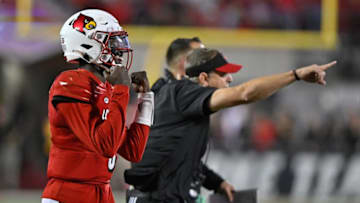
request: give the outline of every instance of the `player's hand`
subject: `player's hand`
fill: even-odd
[[[128,86],[130,86],[131,81],[129,75],[128,70],[123,66],[114,66],[109,69],[109,72],[105,72],[104,74],[105,78],[110,84],[115,85],[120,84]]]
[[[132,87],[134,88],[135,92],[142,93],[149,92],[150,90],[149,82],[147,76],[146,72],[144,71],[141,71],[137,72],[133,72],[131,75],[131,79]]]
[[[300,79],[311,83],[317,83],[322,85],[326,85],[325,77],[326,75],[326,70],[331,67],[335,65],[337,62],[338,61],[334,61],[327,64],[322,65],[318,65],[316,64],[312,65],[297,69],[296,72]]]
[[[220,192],[227,196],[227,199],[231,202],[233,202],[234,196],[233,198],[233,193],[235,190],[233,186],[227,182],[225,181],[224,180],[221,184],[219,190],[220,188]]]

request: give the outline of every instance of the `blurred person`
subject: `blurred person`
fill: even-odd
[[[347,120],[341,128],[340,132],[342,140],[342,150],[343,162],[341,165],[340,169],[337,173],[335,177],[335,183],[332,192],[336,194],[340,192],[345,180],[345,178],[347,174],[350,170],[352,161],[355,156],[359,146],[360,134],[360,117],[359,113],[355,110],[354,110],[347,112],[346,118]]]
[[[217,25],[219,25],[225,27],[233,28],[238,27],[242,19],[243,11],[241,5],[241,3],[237,1],[220,1],[218,7],[218,12],[217,10],[218,16]]]
[[[274,147],[276,136],[275,123],[274,125],[272,114],[268,112],[270,108],[262,111],[259,107],[253,112],[252,118],[252,122],[250,128],[250,144],[252,148],[251,158],[253,161],[249,163],[251,170],[248,176],[248,185],[259,185],[261,181],[261,176],[258,175],[264,172],[264,168],[266,168],[266,158],[267,153]],[[268,98],[267,101],[268,102],[270,98]]]
[[[252,133],[252,137],[251,137],[253,145],[255,150],[261,154],[271,149],[272,149],[275,144],[276,136],[276,129],[275,125],[270,116],[263,112],[258,112],[254,114],[254,119],[251,131]]]
[[[316,150],[315,163],[314,170],[311,175],[310,185],[307,192],[309,196],[315,195],[319,187],[321,189],[321,177],[323,173],[323,167],[322,167],[325,163],[326,159],[325,159],[328,154],[329,153],[337,151],[339,141],[336,140],[336,135],[335,131],[337,123],[335,117],[339,115],[334,112],[330,112],[324,115],[321,121],[319,126],[313,126],[313,128],[309,130],[308,135],[306,135],[308,139],[313,139],[309,140],[315,143]]]
[[[155,93],[155,118],[148,144],[141,162],[134,164],[132,169],[126,170],[125,175],[126,182],[134,186],[135,190],[130,191],[128,197],[129,203],[136,201],[137,203],[150,202],[196,202],[199,197],[201,186],[225,193],[229,201],[233,200],[234,187],[208,168],[202,160],[208,144],[209,116],[216,111],[233,106],[251,103],[268,97],[280,89],[298,80],[325,85],[325,71],[337,62],[333,62],[325,65],[313,65],[279,74],[254,79],[234,87],[228,87],[232,80],[230,73],[234,73],[240,70],[242,66],[228,63],[219,51],[205,48],[200,48],[192,51],[187,57],[185,62],[186,72],[190,79],[173,80],[156,86]]]
[[[321,13],[322,5],[322,1],[320,0],[307,0],[305,1],[298,1],[296,6],[298,11],[297,10],[298,16],[298,23],[301,29],[304,30],[320,30],[321,28],[321,19],[322,11]],[[341,4],[340,1],[339,4]]]
[[[173,41],[170,45],[167,51],[166,56],[166,61],[168,68],[169,69],[165,69],[165,76],[164,78],[160,78],[159,80],[155,82],[154,86],[151,88],[156,89],[158,83],[160,83],[160,84],[165,80],[170,80],[168,81],[177,80],[181,80],[185,75],[185,65],[186,57],[189,52],[194,49],[201,48],[205,47],[204,46],[201,41],[198,37],[194,37],[192,38],[179,38]]]
[[[339,26],[340,40],[339,47],[336,53],[337,57],[342,58],[341,68],[343,71],[338,70],[338,76],[340,76],[342,80],[347,81],[351,80],[357,82],[360,76],[360,72],[358,68],[360,61],[358,54],[360,50],[360,1],[354,0],[350,0],[348,1],[339,1]]]
[[[292,155],[293,154],[289,154],[284,156],[284,160],[283,165],[280,170],[279,170],[275,176],[275,190],[278,195],[283,196],[288,196],[291,194],[294,187],[294,184],[296,176],[295,171],[293,165],[294,159]]]
[[[269,2],[261,0],[252,0],[247,12],[248,16],[249,15],[252,22],[255,26],[256,27],[267,28],[271,28],[272,26],[271,8],[269,4]]]
[[[294,125],[295,123],[293,118],[289,111],[285,110],[286,111],[281,111],[277,113],[275,127],[276,125],[276,149],[279,150],[284,158],[283,164],[279,171],[277,172],[275,180],[276,186],[276,191],[279,195],[283,196],[287,196],[291,194],[294,184],[296,176],[295,175],[295,171],[293,165],[294,160],[294,156],[296,148],[295,144],[293,144],[294,140]]]
[[[272,16],[274,20],[277,25],[276,26],[281,29],[297,29],[300,27],[299,24],[299,12],[300,14],[299,7],[296,1],[294,0],[274,0],[272,1],[273,7],[272,12]]]
[[[42,203],[70,202],[85,203],[114,203],[110,182],[117,158],[116,152],[129,161],[136,162],[140,160],[144,151],[152,121],[153,111],[153,94],[149,89],[147,77],[145,72],[135,72],[129,77],[128,71],[131,66],[132,58],[132,50],[129,43],[127,34],[112,15],[104,11],[96,9],[88,9],[76,13],[66,21],[60,31],[61,43],[66,61],[72,63],[79,63],[81,68],[62,72],[55,80],[50,88],[48,106],[52,145],[50,150],[47,175],[49,180],[42,194]],[[129,100],[129,89],[131,85],[138,94],[139,102],[139,110],[134,122],[128,129],[126,125],[126,112]]]
[[[290,111],[286,110],[285,111],[281,111],[276,114],[275,127],[276,125],[276,148],[286,154],[290,154],[293,153],[294,149],[293,143],[294,141],[294,136],[293,138],[295,122],[293,118],[293,116]]]
[[[235,150],[239,150],[242,144],[241,141],[240,136],[246,122],[248,118],[248,111],[247,106],[236,106],[236,107],[225,109],[221,112],[219,123],[220,121],[220,130],[221,130],[219,134],[220,140],[218,141],[222,142],[222,146],[227,152],[231,152]]]
[[[166,63],[168,68],[165,68],[164,73],[164,77],[159,78],[153,85],[151,89],[155,90],[159,87],[162,87],[164,84],[173,82],[174,81],[183,79],[186,75],[185,70],[185,63],[187,54],[192,50],[198,48],[203,48],[204,46],[200,39],[197,36],[192,38],[178,38],[173,41],[169,46],[166,53]]]

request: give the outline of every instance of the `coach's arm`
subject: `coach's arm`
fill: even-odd
[[[336,64],[336,60],[332,62],[324,65],[312,65],[297,69],[296,68],[296,72],[293,71],[257,78],[236,86],[227,88],[222,88],[215,91],[211,96],[209,104],[210,110],[214,112],[219,110],[225,108],[241,104],[245,104],[257,101],[263,99],[267,98],[280,89],[296,81],[296,74],[300,80],[312,83],[317,83],[322,85],[326,85],[325,76],[326,75],[325,71],[330,67]]]

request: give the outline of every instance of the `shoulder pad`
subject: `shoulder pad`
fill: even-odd
[[[86,102],[90,102],[92,94],[91,88],[92,84],[92,80],[85,72],[77,70],[69,70],[71,71],[66,71],[61,73],[54,81],[50,90],[50,96],[62,96],[71,98]]]

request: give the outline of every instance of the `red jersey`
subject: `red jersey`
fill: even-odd
[[[49,101],[48,106],[52,145],[50,151],[48,166],[48,177],[51,179],[74,182],[80,182],[86,184],[109,184],[115,164],[117,153],[129,161],[136,162],[141,160],[145,147],[149,132],[149,126],[133,123],[128,130],[125,125],[126,119],[126,110],[129,99],[129,87],[122,85],[112,85],[107,82],[103,83],[92,73],[84,69],[77,69],[63,72],[57,77],[52,86],[49,93]],[[54,187],[50,180],[43,194],[43,198],[50,198],[58,200],[59,186]]]

